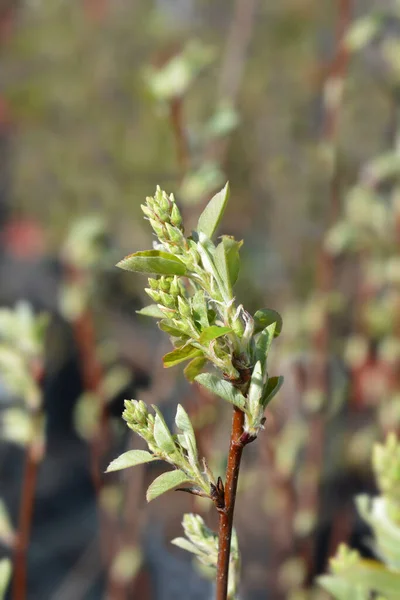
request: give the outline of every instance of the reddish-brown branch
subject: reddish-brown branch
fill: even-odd
[[[217,569],[216,592],[216,600],[226,600],[227,596],[230,554],[234,511],[241,459],[244,445],[240,440],[243,432],[244,417],[244,413],[235,407],[234,408],[226,477],[225,488],[225,506],[224,510],[220,512],[218,536],[219,542],[219,547]]]
[[[27,553],[29,545],[33,514],[38,467],[42,454],[42,447],[39,448],[37,441],[33,441],[29,446],[27,450],[21,494],[21,500],[19,516],[18,532],[15,544],[13,586],[13,600],[25,600],[27,589]]]

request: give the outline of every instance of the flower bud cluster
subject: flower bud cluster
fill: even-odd
[[[165,247],[169,251],[174,254],[183,254],[188,248],[187,242],[183,233],[182,218],[179,210],[175,202],[173,194],[168,195],[157,186],[154,197],[146,197],[146,205],[141,205],[142,211],[149,220],[152,227],[159,240]]]
[[[374,446],[372,462],[374,471],[378,486],[382,494],[388,503],[390,508],[390,515],[396,522],[400,524],[400,444],[395,433],[391,433],[387,437],[385,444],[377,444]]]
[[[149,413],[147,406],[142,400],[125,400],[124,404],[125,408],[122,415],[123,419],[127,422],[129,428],[142,437],[147,443],[153,452],[157,447],[157,444],[155,443],[153,431],[154,431],[154,425],[155,419],[153,414]]]
[[[218,553],[218,536],[206,526],[203,519],[200,515],[192,514],[185,514],[182,523],[186,538],[175,538],[171,543],[194,554],[199,561],[207,567],[217,569]],[[232,536],[228,588],[228,598],[236,596],[239,580],[239,570],[240,562],[238,544],[236,532],[233,529]]]
[[[171,328],[176,329],[184,335],[197,337],[199,335],[192,317],[192,311],[190,299],[187,296],[186,290],[181,278],[175,276],[171,277],[163,276],[159,279],[149,278],[149,287],[144,289],[154,302],[156,302],[167,320],[167,324]]]

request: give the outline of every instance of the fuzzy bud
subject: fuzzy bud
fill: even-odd
[[[166,307],[171,309],[175,308],[175,301],[174,297],[170,295],[165,292],[161,291],[160,294],[162,304]]]
[[[179,210],[176,204],[174,202],[173,204],[170,219],[172,225],[181,229],[182,227],[182,218]]]
[[[191,310],[189,305],[187,301],[180,296],[178,296],[178,310],[182,317],[190,317],[191,315]]]
[[[173,277],[170,287],[170,291],[169,289],[171,295],[175,296],[175,297],[179,295],[180,290],[178,277],[176,276]]]
[[[159,289],[164,292],[169,292],[170,288],[171,278],[169,277],[162,276],[159,281]]]
[[[154,290],[158,290],[159,288],[159,280],[154,278],[149,278],[148,281],[150,288]]]
[[[159,292],[155,290],[149,288],[145,288],[145,290],[144,290],[148,295],[154,302],[158,303],[161,301],[161,297]]]

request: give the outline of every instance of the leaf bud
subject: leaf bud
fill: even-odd
[[[159,289],[163,291],[164,292],[169,292],[170,288],[171,278],[169,277],[162,276],[159,281]]]
[[[155,278],[148,278],[148,282],[151,289],[156,290],[160,289],[159,288],[159,280]]]
[[[169,289],[170,294],[174,296],[178,296],[180,291],[178,276],[174,276],[171,282],[170,287],[170,291]]]
[[[169,308],[175,308],[175,301],[174,297],[170,295],[165,292],[161,291],[160,293],[161,299],[162,304],[166,307]]]
[[[154,213],[149,207],[145,205],[141,205],[142,212],[143,212],[145,216],[149,218],[150,219],[155,217]]]
[[[181,228],[182,226],[182,218],[179,210],[176,204],[174,202],[173,204],[170,217],[170,221],[173,226]]]
[[[161,299],[160,293],[157,291],[149,288],[145,288],[145,290],[144,290],[153,301],[154,299],[154,302],[159,303]]]
[[[153,219],[150,219],[150,223],[154,231],[155,232],[159,239],[163,239],[165,235],[163,226],[162,225],[160,222]]]
[[[190,307],[188,303],[185,299],[180,296],[178,296],[178,310],[182,317],[190,317],[191,315],[191,311]]]

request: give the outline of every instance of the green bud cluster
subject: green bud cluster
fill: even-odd
[[[175,538],[172,543],[177,546],[194,554],[201,564],[213,569],[217,569],[218,551],[218,536],[206,526],[203,519],[200,515],[192,514],[185,514],[183,518],[182,524],[184,531],[186,537]],[[236,596],[239,580],[239,567],[240,563],[237,536],[235,530],[233,530],[232,538],[228,587],[228,597],[232,598]]]
[[[372,460],[373,468],[379,489],[387,502],[389,511],[391,517],[396,523],[400,524],[400,444],[395,433],[388,434],[385,444],[376,444],[374,447]]]
[[[150,449],[153,450],[156,448],[153,431],[154,429],[154,415],[149,412],[146,404],[141,400],[125,400],[124,404],[125,408],[122,415],[123,419],[127,422],[128,427],[144,439],[148,444]]]
[[[146,197],[146,205],[141,205],[142,211],[149,220],[152,227],[159,240],[165,247],[169,251],[174,254],[181,254],[188,249],[188,245],[183,233],[182,217],[175,201],[173,194],[168,195],[157,186],[154,197]]]

